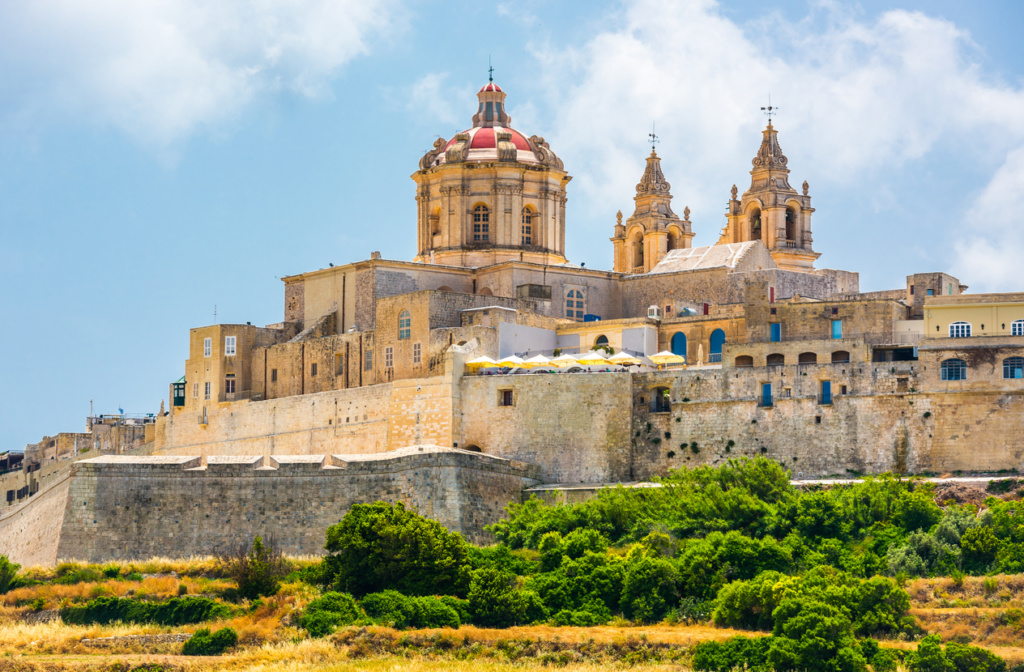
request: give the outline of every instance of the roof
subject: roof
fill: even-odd
[[[482,162],[498,160],[497,138],[496,134],[500,131],[506,131],[511,135],[510,140],[515,146],[517,151],[517,162],[535,164],[540,163],[530,146],[529,142],[522,133],[512,128],[497,126],[491,127],[475,127],[462,132],[470,135],[469,148],[464,161],[471,162],[478,161]],[[453,136],[444,147],[438,159],[438,163],[446,163],[446,158],[444,153],[456,143],[457,136]]]
[[[502,89],[497,85],[492,82],[490,82],[484,86],[480,89],[480,93],[490,91],[498,92],[502,92]]]
[[[671,250],[650,272],[651,274],[676,272],[716,268],[726,268],[739,271],[750,271],[777,267],[763,243],[759,240],[739,243],[732,243]]]

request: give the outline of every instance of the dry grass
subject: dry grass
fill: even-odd
[[[919,608],[967,607],[1024,606],[1024,575],[997,575],[990,577],[965,577],[959,586],[952,578],[946,577],[919,579],[908,582],[906,588],[912,600],[912,606]]]
[[[216,577],[220,576],[220,563],[215,556],[193,556],[188,558],[174,558],[154,557],[146,560],[134,561],[113,561],[99,565],[73,561],[62,562],[54,566],[32,566],[23,568],[21,574],[30,580],[41,581],[51,581],[59,577],[88,567],[97,568],[118,568],[121,574],[126,575],[131,573],[150,574],[175,574],[183,576],[195,576]],[[305,568],[323,559],[319,556],[303,555],[301,556],[286,556],[285,560],[293,570]]]
[[[15,589],[0,597],[0,605],[12,606],[29,603],[37,599],[44,599],[44,609],[58,608],[63,601],[84,601],[99,597],[120,597],[131,596],[139,598],[165,598],[179,595],[179,585],[185,585],[189,595],[200,595],[216,593],[234,585],[227,580],[186,577],[154,576],[138,581],[110,579],[99,582],[68,584],[43,584]]]

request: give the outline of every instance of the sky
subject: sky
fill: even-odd
[[[0,348],[0,453],[62,431],[84,431],[87,413],[154,413],[185,367],[189,328],[219,322],[269,324],[283,319],[283,276],[368,258],[411,259],[415,253],[415,189],[409,177],[434,139],[469,128],[490,59],[516,129],[545,137],[573,177],[567,207],[567,257],[590,268],[611,268],[615,211],[630,215],[653,124],[677,213],[690,206],[696,246],[717,241],[732,183],[745,191],[770,97],[793,185],[809,181],[818,267],[859,271],[862,292],[901,287],[911,272],[950,271],[975,292],[1019,290],[1024,241],[1018,221],[1024,208],[1024,3],[1014,0],[799,1],[693,0],[430,2],[419,0],[257,0],[211,3],[200,0],[38,0],[0,4]]]

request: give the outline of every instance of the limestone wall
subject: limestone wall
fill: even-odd
[[[6,555],[13,561],[24,566],[37,565],[52,565],[56,559],[62,521],[68,495],[69,471],[65,468],[59,475],[44,486],[34,495],[23,503],[0,511],[0,555]]]
[[[587,373],[583,374],[530,374],[495,376],[466,376],[461,379],[461,447],[475,446],[486,453],[540,465],[544,482],[582,482],[632,480],[629,449],[631,383],[629,373]],[[513,406],[501,406],[501,390],[513,390]]]
[[[341,519],[353,504],[380,500],[403,503],[477,543],[489,541],[483,527],[499,519],[507,502],[520,500],[522,490],[538,482],[539,470],[529,465],[459,450],[420,446],[377,456],[349,456],[329,455],[265,458],[251,456],[198,458],[192,456],[141,458],[109,456],[75,464],[57,557],[79,559],[94,562],[155,556],[183,557],[225,551],[257,534],[275,537],[289,554],[315,554],[323,552],[324,530]]]

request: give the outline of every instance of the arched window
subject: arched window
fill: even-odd
[[[486,205],[480,204],[473,208],[473,242],[489,242],[489,210]]]
[[[585,304],[585,298],[582,290],[571,289],[566,293],[565,312],[566,317],[578,321],[584,320]]]
[[[785,358],[783,354],[775,353],[767,355],[767,362],[766,362],[768,366],[781,366],[785,364]]]
[[[667,233],[667,250],[671,251],[672,250],[679,248],[679,237],[675,228],[670,228]]]
[[[709,363],[722,362],[722,351],[725,340],[725,332],[721,329],[715,329],[710,336],[709,342],[710,346]]]
[[[787,207],[785,224],[786,236],[787,241],[794,247],[796,246],[797,230],[797,211],[792,207]]]
[[[644,262],[644,244],[642,232],[637,231],[633,235],[629,244],[628,254],[633,268],[628,270],[635,272],[643,272]]]
[[[522,215],[521,240],[521,245],[526,246],[533,244],[532,225],[534,215],[530,207],[528,206],[523,208]]]
[[[748,355],[740,355],[735,358],[735,367],[753,367],[753,357]]]
[[[850,363],[850,353],[847,351],[836,351],[832,353],[831,358],[832,363]]]
[[[400,314],[398,322],[398,336],[399,340],[409,339],[411,335],[411,313],[407,310],[403,310]]]
[[[599,335],[596,339],[594,344],[595,348],[602,347],[610,345],[609,344],[608,338],[604,335]]]
[[[1011,336],[1020,336],[1024,335],[1024,320],[1015,320],[1011,325]]]
[[[798,364],[817,364],[817,357],[816,353],[810,352],[806,352],[798,354]]]
[[[1003,360],[1003,379],[1019,379],[1024,378],[1024,358],[1020,357],[1010,357]]]
[[[685,357],[687,354],[687,339],[685,334],[681,332],[676,332],[671,339],[671,353]]]
[[[971,337],[971,326],[970,322],[958,321],[950,324],[949,329],[949,337],[954,338],[962,338]]]
[[[967,368],[965,362],[960,359],[949,359],[941,362],[941,380],[948,381],[965,380]]]

